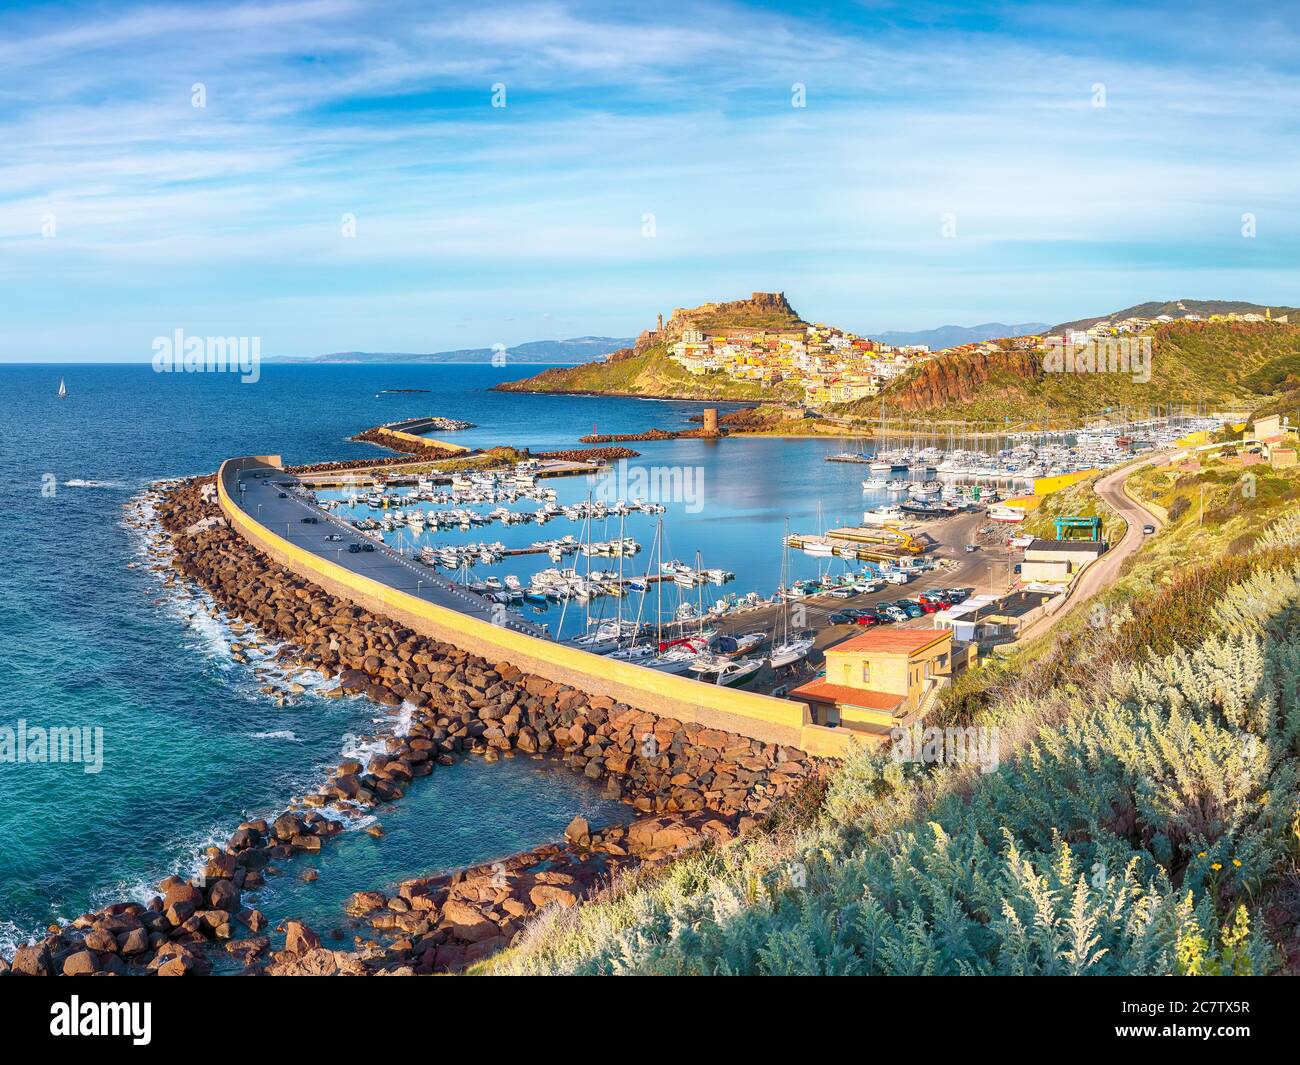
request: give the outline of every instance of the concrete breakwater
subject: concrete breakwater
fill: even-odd
[[[222,949],[255,973],[419,973],[457,969],[508,944],[532,915],[546,905],[573,905],[622,867],[660,861],[701,842],[746,830],[823,769],[801,751],[662,717],[476,656],[352,605],[277,564],[226,525],[212,499],[212,477],[176,487],[157,510],[174,543],[173,565],[181,576],[202,586],[228,613],[287,646],[281,655],[339,681],[329,695],[363,694],[384,705],[410,707],[411,727],[367,763],[342,762],[327,783],[273,820],[245,821],[221,847],[210,848],[201,881],[166,878],[148,903],[122,902],[85,915],[16,953],[1,969],[29,975],[108,972],[180,975],[208,972],[212,950]],[[643,816],[629,826],[595,831],[575,821],[565,841],[466,872],[405,882],[392,896],[364,891],[347,908],[371,939],[356,937],[351,950],[330,950],[310,928],[287,921],[283,949],[273,952],[265,918],[247,899],[294,854],[317,851],[345,826],[322,808],[366,808],[400,799],[412,781],[473,752],[489,760],[517,754],[556,757],[630,803]]]

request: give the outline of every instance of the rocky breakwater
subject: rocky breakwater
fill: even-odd
[[[628,448],[620,447],[596,447],[592,448],[560,450],[536,453],[533,458],[577,462],[606,463],[639,457],[640,453]]]
[[[454,457],[463,456],[465,452],[447,448],[441,448],[432,444],[422,444],[398,435],[385,427],[376,427],[355,435],[351,439],[356,442],[366,442],[410,456],[406,461],[413,459],[423,461],[439,461]]]
[[[802,752],[667,718],[542,678],[432,639],[336,598],[264,556],[225,524],[204,522],[216,514],[207,477],[176,486],[157,504],[158,519],[174,540],[173,565],[181,578],[200,584],[232,616],[282,644],[279,656],[286,664],[337,679],[329,696],[363,695],[384,706],[406,708],[410,725],[366,761],[341,762],[327,782],[273,821],[242,824],[223,848],[213,848],[198,882],[168,878],[148,904],[122,903],[86,916],[15,956],[14,971],[36,973],[138,971],[168,975],[206,972],[205,949],[219,944],[255,972],[432,972],[458,969],[509,943],[541,907],[574,905],[623,868],[662,861],[697,845],[748,830],[825,768]],[[272,863],[318,849],[344,826],[320,808],[348,811],[397,800],[415,779],[470,753],[492,760],[520,755],[557,758],[632,806],[638,816],[630,825],[593,830],[575,821],[565,840],[483,868],[407,882],[391,895],[364,893],[349,907],[356,924],[375,940],[357,936],[354,951],[330,951],[303,925],[287,925],[284,949],[272,953],[261,914],[244,906],[242,897],[279,871]]]
[[[314,811],[284,813],[270,824],[263,820],[244,822],[223,846],[209,848],[201,875],[193,878],[169,877],[158,883],[157,892],[147,903],[121,902],[81,916],[66,925],[51,928],[43,939],[17,950],[10,961],[0,960],[0,973],[23,976],[82,975],[205,975],[211,971],[210,949],[220,947],[243,962],[254,959],[271,946],[263,913],[245,904],[244,897],[278,871],[272,863],[302,853],[319,851],[324,840],[343,830],[343,824]]]
[[[610,443],[666,441],[691,438],[713,437],[718,434],[705,431],[702,427],[695,429],[672,431],[655,428],[642,432],[622,434],[590,434],[580,438],[580,442],[588,444],[606,444]]]

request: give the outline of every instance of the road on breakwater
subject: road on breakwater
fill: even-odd
[[[356,530],[286,487],[297,482],[291,475],[272,469],[243,472],[238,481],[243,490],[234,493],[234,500],[248,516],[301,548],[353,572],[437,605],[517,632],[546,639],[547,632],[503,607],[459,587],[427,568]],[[347,549],[350,543],[372,544],[375,550],[352,553]],[[326,539],[331,534],[342,535],[342,541],[333,542]],[[317,523],[303,522],[304,517],[317,517]]]

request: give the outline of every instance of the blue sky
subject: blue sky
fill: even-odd
[[[172,334],[261,336],[264,354],[306,354],[337,350],[426,351],[587,334],[631,335],[674,307],[780,288],[804,316],[864,331],[984,322],[1059,321],[1155,298],[1227,298],[1299,305],[1300,33],[1279,6],[1207,5],[826,4],[814,14],[773,2],[651,5],[610,3],[368,4],[346,0],[255,4],[43,4],[0,8],[0,360],[148,360],[153,337]],[[505,85],[505,107],[492,107],[495,84]],[[806,106],[792,107],[794,85],[804,85]],[[1247,213],[1257,235],[1241,236]]]

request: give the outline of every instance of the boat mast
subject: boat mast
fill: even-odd
[[[663,583],[662,554],[662,540],[663,518],[657,519],[656,540],[658,551],[658,560],[655,584],[656,588],[656,617],[657,643],[658,649],[662,650],[662,587]]]
[[[623,609],[622,604],[624,592],[623,579],[623,568],[625,516],[620,512],[617,583],[616,644],[621,646],[622,640],[622,633]]]

